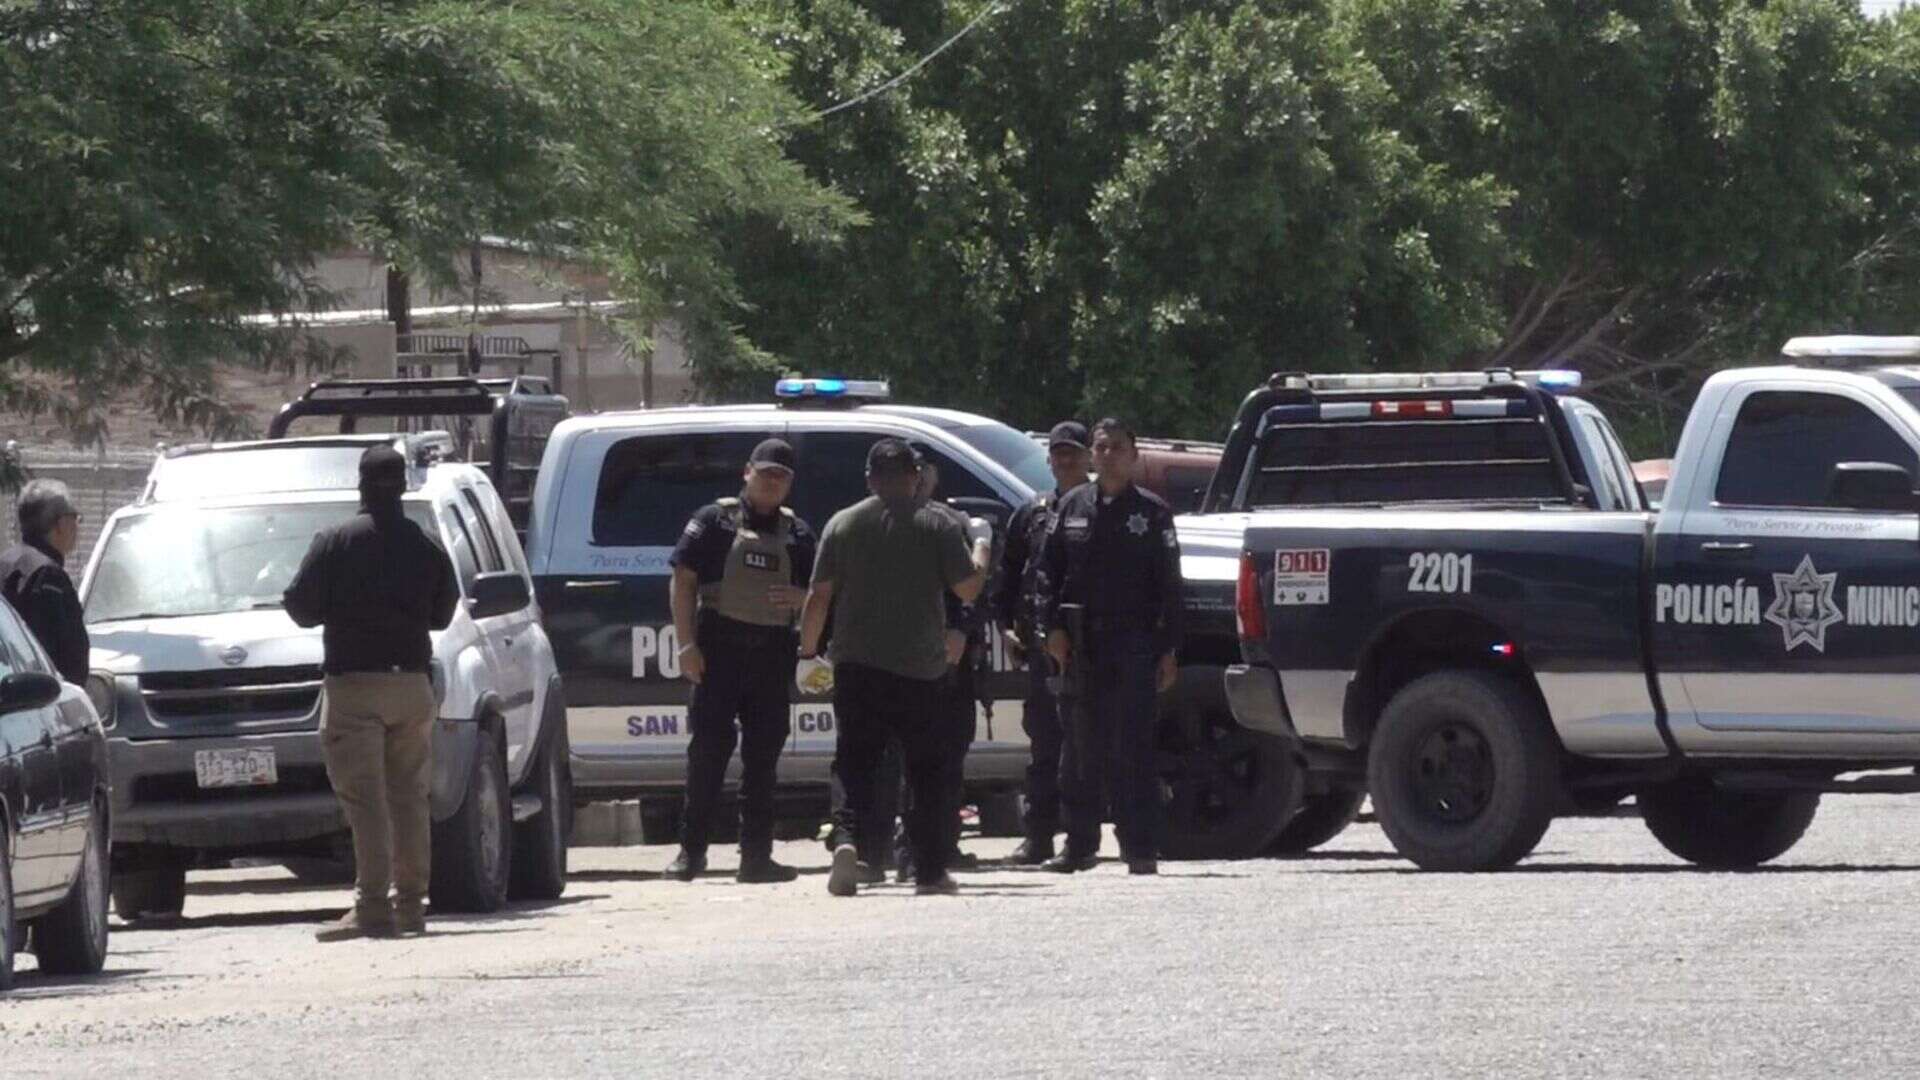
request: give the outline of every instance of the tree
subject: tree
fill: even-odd
[[[111,394],[139,394],[162,418],[227,432],[239,422],[214,396],[213,362],[329,363],[287,328],[333,299],[311,272],[316,256],[349,243],[368,246],[407,271],[445,279],[476,238],[495,233],[607,266],[636,326],[678,312],[715,343],[734,344],[728,320],[739,299],[720,247],[719,224],[749,213],[799,243],[821,243],[858,218],[846,200],[810,180],[780,152],[779,133],[799,120],[796,103],[779,87],[780,59],[719,8],[699,0],[533,0],[509,6],[472,2],[308,3],[298,0],[50,0],[0,8],[0,234],[0,408],[55,411],[83,439],[101,436],[99,404]]]
[[[1692,388],[1714,367],[1769,354],[1789,332],[1911,328],[1917,314],[1915,200],[1920,198],[1920,13],[1869,21],[1850,0],[1518,0],[1165,0],[1152,4],[1025,0],[1002,7],[898,90],[792,130],[788,146],[813,175],[855,194],[874,220],[829,256],[756,232],[731,248],[752,309],[744,328],[774,354],[805,370],[892,375],[906,396],[967,405],[1033,427],[1069,411],[1126,411],[1160,433],[1217,434],[1251,382],[1268,370],[1574,364],[1613,406],[1638,450],[1669,446]],[[790,57],[789,86],[821,107],[880,85],[975,19],[986,0],[739,0],[764,35]]]

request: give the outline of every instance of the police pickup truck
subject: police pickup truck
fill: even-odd
[[[1706,381],[1683,432],[1661,510],[1599,510],[1568,482],[1565,432],[1541,420],[1539,396],[1512,390],[1500,411],[1446,390],[1336,407],[1308,386],[1276,385],[1263,424],[1316,408],[1326,430],[1384,413],[1405,417],[1400,437],[1382,447],[1378,471],[1484,475],[1485,486],[1471,502],[1263,512],[1249,521],[1235,594],[1245,659],[1226,678],[1235,716],[1247,727],[1295,739],[1315,772],[1365,781],[1382,827],[1399,852],[1425,869],[1484,870],[1508,866],[1531,852],[1557,814],[1634,795],[1650,832],[1677,857],[1708,867],[1754,866],[1787,852],[1807,830],[1823,792],[1920,790],[1920,776],[1884,773],[1920,764],[1920,413],[1920,338],[1795,338],[1782,366],[1725,371]],[[1487,431],[1479,460],[1418,460],[1427,425],[1458,424],[1470,403]],[[1269,471],[1274,484],[1311,482],[1311,472]]]
[[[540,605],[566,684],[573,776],[583,800],[639,798],[647,838],[670,836],[685,778],[689,684],[682,678],[668,596],[671,550],[693,512],[715,499],[739,494],[746,457],[759,441],[777,435],[793,443],[799,460],[790,505],[817,533],[834,513],[865,498],[864,464],[870,445],[889,435],[907,440],[940,469],[936,498],[1000,523],[1052,481],[1043,448],[1017,430],[986,418],[951,410],[892,404],[886,383],[866,380],[782,379],[770,403],[679,407],[576,417],[558,425],[547,445],[534,494],[527,547]],[[998,633],[991,633],[975,744],[967,760],[967,786],[987,832],[1016,834],[1020,829],[1019,789],[1029,757],[1020,714],[1028,678],[1010,662]],[[817,814],[825,805],[836,730],[832,703],[823,696],[804,696],[792,705],[790,740],[779,764],[781,813],[791,819]]]
[[[1629,513],[1645,509],[1628,460],[1603,413],[1575,395],[1577,372],[1279,375],[1243,400],[1197,512],[1178,517],[1187,620],[1180,684],[1162,702],[1161,771],[1170,799],[1165,851],[1171,857],[1239,857],[1306,852],[1334,837],[1355,818],[1365,797],[1362,778],[1353,771],[1309,769],[1304,746],[1267,728],[1237,723],[1223,686],[1224,669],[1242,659],[1235,618],[1235,589],[1247,526],[1284,507],[1490,506]]]

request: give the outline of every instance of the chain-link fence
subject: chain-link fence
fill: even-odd
[[[134,501],[142,490],[154,460],[154,452],[105,451],[91,452],[8,443],[9,447],[31,478],[57,480],[66,484],[82,517],[80,547],[67,564],[77,580],[85,566],[105,521],[114,511]],[[18,518],[12,511],[10,495],[5,512],[0,514],[6,543],[10,545],[19,541]]]

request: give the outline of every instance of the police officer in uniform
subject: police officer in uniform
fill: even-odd
[[[1067,849],[1045,864],[1051,870],[1069,874],[1094,867],[1099,849],[1103,789],[1110,795],[1123,857],[1131,874],[1157,874],[1157,852],[1163,811],[1155,758],[1156,693],[1173,687],[1181,625],[1179,551],[1173,516],[1165,501],[1133,484],[1139,458],[1132,429],[1109,417],[1093,428],[1092,464],[1098,479],[1061,497],[1043,549],[1039,596],[1040,619],[1050,657],[1063,668],[1076,665],[1069,681],[1081,695],[1071,704],[1062,775],[1068,822]],[[1061,606],[1072,604],[1085,610],[1083,640],[1072,640]]]
[[[812,573],[816,541],[807,524],[785,505],[792,486],[796,454],[787,442],[773,437],[754,447],[745,470],[742,494],[701,508],[689,521],[672,555],[671,607],[680,645],[681,672],[694,684],[689,711],[690,738],[681,849],[666,874],[690,882],[705,870],[707,841],[716,804],[736,742],[736,718],[742,760],[739,883],[777,883],[795,880],[798,872],[773,860],[774,789],[778,759],[788,735],[797,643],[795,624]]]
[[[1090,480],[1090,448],[1086,425],[1069,419],[1054,425],[1049,434],[1049,464],[1057,484],[1054,491],[1043,493],[1016,511],[1009,524],[994,609],[1007,643],[1009,655],[1028,666],[1029,683],[1023,711],[1023,727],[1030,741],[1030,764],[1027,771],[1026,839],[1009,859],[1017,865],[1039,865],[1054,856],[1054,835],[1062,824],[1059,774],[1064,733],[1059,705],[1048,685],[1049,666],[1040,640],[1035,636],[1035,606],[1041,552],[1060,497]]]

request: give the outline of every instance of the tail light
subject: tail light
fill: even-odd
[[[1377,401],[1372,404],[1372,415],[1376,418],[1450,418],[1453,414],[1452,401],[1444,400],[1399,400]]]
[[[1243,553],[1241,557],[1235,599],[1235,609],[1239,635],[1242,640],[1263,641],[1267,638],[1266,612],[1259,584],[1257,567],[1253,555]]]

